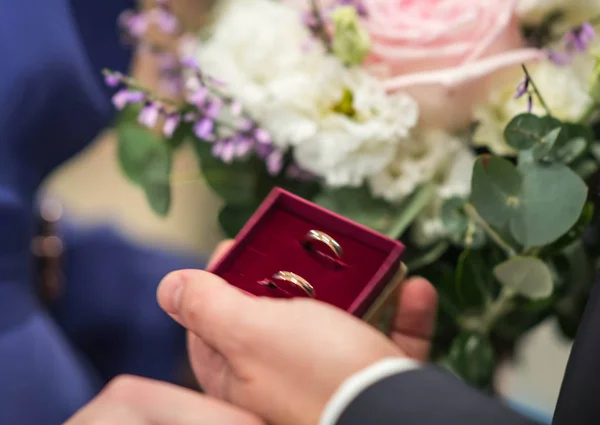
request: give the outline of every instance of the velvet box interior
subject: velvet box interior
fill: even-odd
[[[357,316],[362,316],[383,291],[399,270],[404,246],[399,242],[386,237],[281,189],[276,188],[269,195],[237,236],[233,248],[210,270],[238,288],[256,296],[289,297],[290,295],[258,283],[279,271],[289,271],[303,277],[314,287],[316,299],[338,307]],[[343,249],[341,260],[336,264],[317,255],[303,245],[304,237],[311,229],[323,231],[335,239]]]

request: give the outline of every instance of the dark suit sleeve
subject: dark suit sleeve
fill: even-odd
[[[396,374],[379,380],[362,391],[345,409],[334,425],[534,425],[538,424],[520,415],[507,406],[471,388],[449,373],[433,367],[426,367]]]

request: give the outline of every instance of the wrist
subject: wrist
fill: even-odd
[[[335,425],[344,411],[361,392],[377,382],[387,377],[421,367],[421,363],[415,360],[405,357],[390,357],[376,362],[356,373],[344,380],[333,395],[326,404],[320,416],[319,425]]]

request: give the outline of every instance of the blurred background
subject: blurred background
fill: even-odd
[[[210,254],[215,246],[223,237],[216,219],[220,205],[218,200],[198,177],[196,160],[189,152],[183,151],[177,158],[174,174],[173,207],[167,219],[161,219],[151,211],[141,190],[131,184],[125,179],[117,165],[114,134],[108,129],[87,149],[55,173],[45,188],[46,193],[59,198],[74,219],[90,223],[110,222],[118,226],[122,231],[138,241],[158,243],[164,246],[182,248],[204,257]],[[516,362],[505,365],[499,372],[502,393],[521,407],[534,410],[544,415],[550,415],[554,408],[570,348],[570,344],[562,340],[556,331],[554,323],[546,323],[526,338],[518,350]],[[150,55],[138,55],[134,68],[136,76],[146,83],[151,85],[155,78],[155,63]],[[187,12],[179,16],[190,17],[189,25],[196,25],[200,22],[204,5],[196,0],[179,0],[176,6]]]

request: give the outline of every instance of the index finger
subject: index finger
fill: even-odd
[[[256,417],[238,408],[217,400],[171,384],[138,377],[123,376],[115,379],[101,392],[99,396],[64,425],[87,425],[93,423],[113,423],[117,425],[125,424],[188,425],[265,425]],[[114,418],[116,422],[109,422]]]

